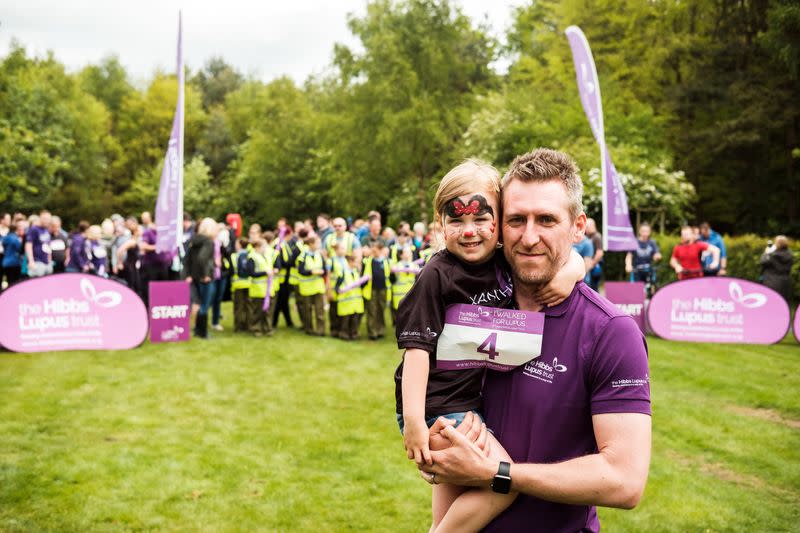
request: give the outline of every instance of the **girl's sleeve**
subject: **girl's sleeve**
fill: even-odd
[[[439,268],[440,262],[431,262],[420,274],[409,293],[401,301],[397,312],[396,329],[397,342],[400,349],[418,348],[431,353],[435,352],[438,337],[443,330],[445,313],[444,294],[446,288],[444,284],[447,278]]]

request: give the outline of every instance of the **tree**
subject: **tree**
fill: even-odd
[[[448,156],[467,124],[478,94],[495,82],[489,64],[494,56],[493,41],[447,0],[408,0],[396,2],[380,0],[368,4],[364,18],[351,17],[348,22],[351,31],[360,41],[363,51],[355,51],[337,44],[334,63],[338,70],[333,95],[323,110],[328,111],[330,119],[323,144],[332,156],[331,166],[336,174],[333,193],[339,206],[361,210],[366,206],[387,208],[395,195],[408,191],[416,197],[417,204],[413,212],[396,215],[427,217],[430,187],[434,179],[454,163]]]

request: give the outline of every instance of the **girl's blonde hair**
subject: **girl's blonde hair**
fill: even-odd
[[[442,222],[446,204],[454,198],[478,192],[493,193],[499,197],[500,189],[500,175],[496,168],[486,162],[475,159],[468,159],[449,171],[440,182],[434,198],[435,221]]]
[[[217,224],[215,220],[211,218],[204,218],[198,226],[197,233],[211,238],[215,238],[217,231]]]

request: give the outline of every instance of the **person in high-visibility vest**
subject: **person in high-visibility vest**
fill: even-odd
[[[260,237],[256,239],[249,254],[247,263],[250,279],[249,298],[251,317],[250,330],[255,336],[272,335],[272,326],[268,320],[268,313],[263,308],[264,302],[269,290],[269,281],[271,277],[274,264],[274,252],[268,245],[266,240]]]
[[[340,321],[339,338],[345,340],[357,340],[360,322],[364,312],[364,301],[360,283],[366,282],[360,280],[358,266],[360,262],[360,256],[357,252],[352,255],[347,256],[347,263],[346,267],[338,271],[334,280],[334,288],[337,295],[337,314]]]
[[[248,250],[247,252],[248,241],[246,237],[241,237],[236,240],[235,247],[235,253],[231,255],[232,275],[232,283],[231,287],[232,293],[234,320],[234,332],[243,331],[247,331],[250,323],[250,315],[249,294],[250,280],[247,268]]]
[[[344,243],[346,255],[351,255],[355,249],[360,247],[360,243],[355,235],[347,230],[347,223],[343,218],[338,217],[333,220],[333,225],[334,231],[328,234],[323,241],[323,253],[329,258],[333,258],[336,254],[336,247],[340,244]]]
[[[412,255],[411,262],[419,258],[419,254],[417,249],[414,245],[408,233],[402,231],[397,234],[395,243],[390,246],[389,251],[389,255],[390,265],[394,265],[401,261],[401,254],[404,248],[410,248]]]
[[[392,300],[391,313],[393,324],[395,321],[396,313],[399,306],[400,302],[411,289],[420,271],[420,266],[413,262],[413,253],[410,246],[406,246],[400,253],[399,261],[391,267],[391,290]]]
[[[314,235],[307,238],[305,242],[306,248],[297,259],[298,283],[298,305],[304,314],[300,317],[307,335],[325,336],[325,283],[324,279],[325,269],[325,263],[320,249],[321,245],[319,237]]]
[[[327,262],[327,266],[328,276],[326,277],[329,308],[328,318],[329,322],[329,333],[331,337],[339,337],[341,322],[337,309],[338,305],[338,294],[335,287],[336,282],[347,268],[347,248],[345,242],[339,242],[335,248],[334,254]]]
[[[283,232],[283,240],[281,241],[277,251],[279,258],[278,263],[280,272],[279,273],[280,289],[277,295],[276,309],[272,319],[272,327],[276,328],[280,315],[282,314],[288,327],[294,327],[289,302],[292,290],[295,284],[290,282],[295,261],[301,250],[299,249],[297,236],[293,234],[291,226],[285,225],[281,229]]]
[[[367,325],[368,336],[372,341],[385,336],[385,311],[387,304],[391,300],[390,275],[390,267],[386,252],[387,251],[382,240],[376,240],[371,247],[371,255],[363,259],[363,275],[369,278],[363,288],[362,293],[366,303]]]

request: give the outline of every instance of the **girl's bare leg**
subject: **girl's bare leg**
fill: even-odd
[[[447,513],[450,506],[469,488],[460,486],[448,484],[437,484],[432,486],[432,522],[431,531],[435,531]]]
[[[465,532],[476,532],[482,529],[512,504],[518,493],[500,494],[488,489],[484,489],[457,487],[465,490],[446,508],[446,514],[440,521],[435,529],[436,533]],[[491,433],[488,438],[490,442],[490,457],[495,460],[511,462],[510,456]]]

